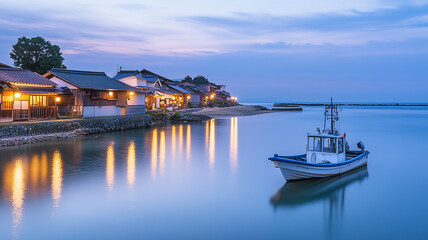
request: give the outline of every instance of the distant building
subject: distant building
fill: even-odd
[[[55,118],[57,114],[56,104],[61,101],[62,91],[58,89],[56,84],[48,79],[36,73],[18,68],[13,67],[0,63],[0,122],[5,122],[31,120],[38,120]]]
[[[175,110],[176,109],[187,108],[187,102],[190,97],[190,93],[184,89],[174,85],[175,82],[167,78],[147,70],[145,69],[140,71],[136,70],[122,70],[118,72],[114,78],[117,80],[139,89],[145,94],[145,101],[146,109],[150,110],[161,109]]]
[[[205,91],[200,88],[198,84],[185,82],[182,82],[177,85],[184,89],[190,92],[191,96],[190,100],[188,101],[194,105],[199,105],[203,106],[207,105],[209,96],[210,96],[210,92],[209,91]]]
[[[56,84],[65,91],[71,92],[70,98],[74,106],[73,111],[86,118],[87,117],[113,116],[135,114],[140,113],[144,113],[144,95],[140,94],[140,90],[109,77],[103,72],[84,71],[59,69],[53,69],[44,75],[44,76]]]

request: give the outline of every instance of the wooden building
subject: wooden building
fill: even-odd
[[[142,97],[138,88],[135,88],[109,77],[103,72],[83,71],[75,70],[55,69],[55,68],[44,75],[47,78],[58,85],[62,90],[71,92],[71,96],[74,107],[73,111],[85,118],[90,117],[127,115],[128,107],[133,115],[137,109],[144,109],[144,94]]]
[[[57,117],[57,109],[56,105],[61,101],[62,96],[62,92],[55,83],[40,75],[31,71],[13,67],[4,64],[0,64],[0,122],[6,122],[32,120],[38,120],[51,119]]]
[[[186,108],[188,100],[191,98],[190,93],[184,89],[174,85],[175,82],[167,78],[144,69],[140,71],[136,70],[120,70],[113,79],[115,79],[138,89],[142,91],[145,95],[145,105],[147,110],[165,109],[172,110]]]

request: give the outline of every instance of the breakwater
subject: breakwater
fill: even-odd
[[[0,146],[11,146],[37,142],[52,141],[59,139],[70,138],[78,136],[118,131],[146,127],[150,126],[152,123],[151,117],[146,115],[135,115],[131,116],[121,116],[86,119],[65,120],[57,121],[35,122],[18,123],[10,124],[0,125]]]

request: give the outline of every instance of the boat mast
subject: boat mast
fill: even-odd
[[[333,134],[333,129],[334,125],[333,118],[333,108],[332,97],[331,100],[330,110],[331,116],[331,128],[330,133]]]

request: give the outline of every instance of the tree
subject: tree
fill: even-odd
[[[14,60],[14,65],[23,69],[28,70],[42,74],[46,73],[53,68],[67,68],[63,63],[64,59],[58,45],[52,45],[50,41],[48,41],[41,37],[35,37],[29,38],[22,36],[24,37],[19,38],[17,43],[12,46],[12,51],[9,56]]]
[[[193,78],[193,82],[197,83],[198,84],[209,84],[209,83],[208,79],[201,75],[196,76],[198,77]]]
[[[188,74],[182,81],[183,82],[191,82],[189,83],[193,82],[192,76],[191,78]]]

